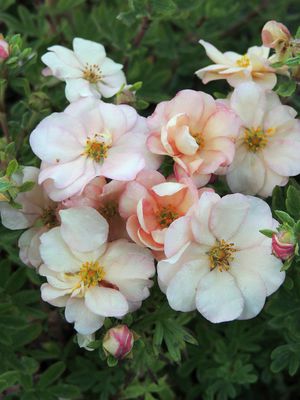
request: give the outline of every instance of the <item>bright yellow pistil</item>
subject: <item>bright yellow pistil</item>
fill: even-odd
[[[95,64],[91,65],[87,63],[86,64],[85,68],[83,71],[83,78],[93,84],[95,84],[101,81],[102,77],[102,74],[100,69],[98,65]]]
[[[246,145],[248,150],[255,153],[258,151],[262,150],[267,144],[270,137],[274,134],[275,130],[274,128],[271,128],[264,131],[261,127],[256,128],[250,129],[246,128],[244,132],[244,141]]]
[[[100,264],[96,261],[94,262],[87,262],[83,263],[79,272],[78,271],[78,276],[79,276],[81,280],[81,284],[86,288],[97,286],[104,278],[105,277],[105,273],[104,268],[100,266]]]
[[[102,140],[105,139],[104,135],[99,134],[95,134],[93,139],[88,138],[86,144],[84,153],[89,157],[96,161],[100,163],[103,162],[105,158],[107,158],[109,147],[110,149],[111,145],[105,141]]]
[[[244,67],[245,68],[249,66],[250,64],[250,60],[248,55],[246,54],[242,56],[241,55],[241,59],[240,57],[236,62],[236,65],[240,67]]]
[[[217,240],[216,244],[212,247],[208,253],[210,264],[210,269],[212,270],[216,268],[220,271],[220,272],[229,270],[230,266],[230,263],[234,260],[234,256],[232,255],[238,250],[235,248],[233,243],[227,243],[226,241],[222,240],[221,241]]]
[[[161,207],[157,213],[156,212],[156,217],[158,222],[161,227],[162,228],[166,228],[170,226],[172,222],[178,218],[179,216],[178,212],[175,209],[172,205],[168,205],[168,206]]]

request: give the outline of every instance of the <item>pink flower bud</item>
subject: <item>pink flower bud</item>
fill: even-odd
[[[291,38],[291,35],[289,31],[286,26],[281,23],[280,23],[273,20],[272,21],[268,21],[264,26],[262,30],[262,37],[263,45],[267,47],[277,49],[281,51],[282,51],[284,46],[285,48]]]
[[[4,39],[2,35],[0,33],[0,63],[9,57],[9,45]]]
[[[295,248],[295,245],[292,237],[290,232],[284,231],[278,233],[274,233],[272,237],[272,253],[278,258],[282,260],[286,260],[292,256],[293,256]]]
[[[126,325],[118,325],[108,330],[104,337],[103,342],[103,347],[106,353],[107,353],[118,359],[122,359],[126,357],[130,352],[133,346],[134,340],[134,336],[133,334]]]

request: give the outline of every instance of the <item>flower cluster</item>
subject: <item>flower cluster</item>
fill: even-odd
[[[300,174],[300,124],[292,107],[282,104],[278,96],[272,89],[276,83],[276,73],[287,73],[284,69],[274,70],[268,47],[252,47],[243,56],[229,51],[223,54],[210,44],[201,40],[207,54],[216,64],[201,69],[196,73],[205,83],[217,79],[226,79],[233,89],[226,99],[217,100],[202,91],[182,90],[173,99],[159,103],[149,118],[141,117],[132,106],[101,100],[116,95],[127,82],[121,66],[107,57],[103,45],[75,37],[73,51],[61,46],[52,46],[42,58],[47,67],[43,72],[44,76],[52,75],[66,83],[65,92],[70,103],[64,111],[54,113],[42,120],[31,134],[30,143],[33,152],[41,161],[40,169],[26,166],[11,177],[18,183],[34,181],[33,190],[17,195],[16,202],[22,206],[19,210],[4,202],[0,206],[2,222],[8,229],[25,229],[19,240],[21,260],[47,279],[41,288],[42,299],[57,307],[65,307],[65,319],[73,324],[79,335],[78,343],[84,348],[94,333],[103,325],[105,317],[123,318],[127,313],[137,310],[150,294],[156,262],[159,286],[173,310],[186,311],[196,310],[213,323],[254,317],[261,311],[267,297],[279,288],[285,278],[278,250],[281,244],[273,238],[264,237],[260,231],[264,229],[274,230],[277,225],[266,202],[256,196],[269,197],[275,187],[287,184],[289,177]],[[106,336],[104,348],[121,359],[131,351],[134,337],[122,326]],[[274,49],[288,39],[289,33],[281,24],[276,31],[273,25],[263,29],[264,42]],[[214,191],[214,180],[227,181],[232,194],[221,197]],[[174,169],[166,176],[162,174],[165,162]]]

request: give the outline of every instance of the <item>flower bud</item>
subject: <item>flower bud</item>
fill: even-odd
[[[4,40],[3,35],[0,34],[0,63],[9,57],[9,44]]]
[[[289,31],[286,26],[280,23],[273,20],[267,22],[264,26],[262,30],[262,37],[263,45],[269,48],[275,49],[281,53],[285,52],[292,37]]]
[[[272,253],[278,258],[284,261],[293,256],[295,249],[295,245],[294,241],[293,236],[289,231],[280,231],[282,232],[275,233],[273,234],[272,239]]]
[[[118,325],[108,330],[104,337],[103,342],[103,347],[105,352],[109,354],[118,359],[123,359],[129,354],[132,349],[134,341],[134,336],[133,332],[129,330],[129,328],[125,325]]]

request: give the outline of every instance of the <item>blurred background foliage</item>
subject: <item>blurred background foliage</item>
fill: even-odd
[[[100,345],[93,353],[80,349],[74,341],[73,327],[66,323],[61,312],[41,301],[39,290],[41,278],[19,261],[16,243],[20,233],[0,229],[0,399],[45,400],[59,399],[120,400],[124,399],[169,400],[175,399],[198,400],[256,399],[261,400],[275,399],[286,400],[299,398],[300,388],[300,290],[299,265],[292,268],[283,287],[269,299],[263,312],[254,320],[213,325],[196,313],[179,314],[171,310],[156,286],[153,290],[152,295],[138,312],[125,318],[125,322],[141,336],[134,346],[133,357],[109,368]],[[141,80],[144,84],[138,94],[143,105],[150,103],[141,113],[149,115],[157,102],[172,97],[179,89],[190,88],[215,93],[227,93],[229,89],[225,81],[218,81],[205,86],[193,75],[196,70],[210,63],[198,41],[201,38],[213,43],[222,51],[233,50],[243,54],[249,46],[261,44],[260,31],[266,21],[273,19],[283,22],[295,33],[300,21],[299,0],[256,0],[246,1],[224,0],[45,0],[0,0],[0,31],[11,38],[13,49],[8,70],[1,70],[0,89],[0,117],[3,137],[0,142],[1,166],[5,168],[9,159],[16,156],[21,165],[38,164],[29,148],[28,135],[38,122],[51,112],[60,111],[67,105],[64,95],[64,84],[52,78],[45,78],[40,74],[43,67],[40,58],[49,46],[56,44],[71,47],[72,39],[76,36],[100,42],[105,46],[109,57],[123,64],[129,84]],[[276,209],[286,210],[286,189],[277,189],[272,202]],[[299,207],[294,210],[298,220],[300,213],[300,193],[296,180],[291,183],[298,191]],[[106,329],[118,322],[110,319],[100,334],[96,347]],[[299,111],[300,97],[294,96],[292,103]],[[7,145],[7,137],[16,145]]]

